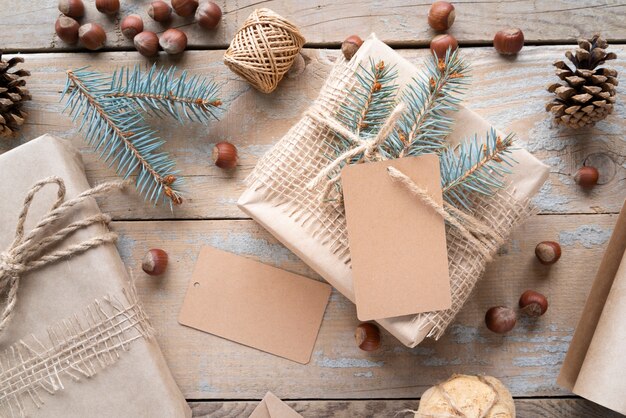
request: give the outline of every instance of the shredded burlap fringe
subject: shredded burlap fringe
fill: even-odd
[[[132,286],[115,296],[111,295],[105,296],[86,307],[83,312],[73,315],[48,328],[47,336],[42,340],[33,335],[10,346],[0,356],[0,416],[26,417],[25,402],[30,402],[40,409],[44,403],[43,395],[48,394],[52,395],[65,388],[64,383],[67,379],[78,381],[82,378],[91,378],[99,371],[113,364],[126,352],[131,348],[133,341],[144,338],[152,338],[154,331],[138,301],[134,288]]]
[[[263,194],[266,200],[282,210],[336,255],[339,261],[351,265],[344,209],[341,200],[323,200],[318,198],[324,191],[323,185],[313,188],[307,187],[329,163],[328,157],[336,154],[329,144],[335,140],[331,129],[306,112],[301,120],[268,152],[261,158],[247,180],[248,185],[254,190]],[[421,330],[431,327],[427,336],[436,339],[440,337],[462,307],[476,283],[483,274],[488,260],[496,254],[496,247],[488,254],[483,254],[454,228],[446,227],[452,298],[452,307],[447,310],[415,315],[413,320]],[[475,198],[472,215],[480,222],[492,229],[495,236],[503,240],[507,239],[512,229],[531,215],[533,211],[528,201],[520,201],[514,197],[511,190],[505,188],[492,197],[480,196]],[[355,71],[358,64],[340,58],[327,79],[312,107],[335,115],[348,98],[344,91],[356,85]]]

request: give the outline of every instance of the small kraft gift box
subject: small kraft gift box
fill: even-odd
[[[335,174],[329,171],[329,156],[336,155],[337,133],[346,138],[353,134],[337,120],[337,115],[348,105],[349,95],[345,93],[359,82],[357,74],[360,69],[378,63],[397,72],[396,82],[400,91],[422,72],[423,68],[417,68],[371,34],[350,61],[339,58],[312,106],[276,145],[261,158],[248,179],[248,187],[238,201],[239,207],[258,222],[351,301],[356,301],[351,257],[344,205],[341,198],[325,199],[329,188],[320,183]],[[387,318],[376,318],[378,322],[406,346],[414,347],[427,337],[438,339],[466,301],[479,278],[483,275],[487,264],[495,255],[499,244],[507,239],[514,227],[526,220],[534,212],[530,201],[548,177],[549,168],[523,149],[516,147],[510,152],[510,159],[515,162],[502,177],[503,186],[494,195],[475,195],[471,210],[461,214],[487,232],[488,238],[483,240],[484,248],[477,246],[471,232],[463,232],[447,223],[446,238],[451,299],[451,308]],[[452,117],[454,125],[446,140],[451,144],[457,144],[468,138],[491,132],[498,137],[506,138],[478,115],[460,105]]]
[[[124,265],[114,245],[115,234],[108,230],[109,217],[102,214],[91,195],[114,190],[120,184],[107,184],[90,189],[79,152],[65,141],[50,135],[45,135],[0,155],[0,170],[3,174],[0,204],[0,233],[2,298],[0,327],[0,417],[191,417],[191,411],[168,369],[146,315],[138,301]]]

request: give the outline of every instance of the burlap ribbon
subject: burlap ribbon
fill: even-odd
[[[378,148],[391,133],[405,109],[404,103],[399,103],[390,114],[375,137],[363,139],[353,132],[344,127],[336,118],[319,108],[315,107],[308,111],[305,115],[326,126],[333,131],[354,144],[352,148],[343,153],[321,170],[307,186],[310,189],[315,189],[326,179],[325,185],[320,198],[325,199],[331,191],[332,187],[340,178],[340,173],[329,179],[330,174],[342,163],[362,154],[362,161],[385,160],[386,158],[379,153]],[[391,178],[405,187],[409,192],[435,211],[451,226],[457,229],[462,237],[472,243],[484,258],[488,261],[492,261],[492,255],[504,242],[502,236],[470,215],[446,202],[442,205],[434,201],[427,191],[418,186],[407,176],[399,170],[393,167],[388,167],[387,171]]]
[[[0,253],[0,294],[6,294],[6,299],[0,315],[0,332],[4,330],[10,321],[16,305],[20,278],[25,273],[68,257],[82,253],[94,247],[113,242],[117,239],[117,234],[108,232],[85,241],[46,253],[45,251],[51,247],[60,244],[67,237],[76,231],[98,223],[108,224],[111,220],[108,215],[98,214],[71,223],[67,226],[53,233],[49,232],[48,228],[53,224],[70,213],[71,208],[92,197],[104,194],[112,190],[122,189],[126,183],[122,181],[111,182],[105,183],[83,192],[76,197],[64,202],[66,191],[64,182],[61,178],[53,176],[37,182],[29,191],[24,201],[23,207],[18,219],[14,241],[4,252]],[[24,226],[33,198],[46,184],[56,184],[58,188],[57,198],[51,208],[29,233],[25,236]]]

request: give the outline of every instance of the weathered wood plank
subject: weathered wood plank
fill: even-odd
[[[311,277],[319,277],[253,221],[187,221],[115,222],[114,229],[121,233],[119,250],[136,280],[140,296],[159,333],[158,339],[177,382],[188,399],[260,399],[268,389],[284,399],[331,399],[418,398],[426,388],[454,373],[487,374],[501,378],[515,396],[562,396],[570,393],[556,385],[556,378],[596,270],[615,220],[615,215],[588,215],[536,216],[514,234],[509,244],[503,249],[446,335],[438,342],[428,341],[414,349],[405,348],[389,335],[384,333],[382,349],[370,354],[361,351],[354,345],[353,332],[358,323],[353,304],[335,292],[327,309],[310,364],[304,366],[177,324],[177,317],[198,252],[203,245],[209,244]],[[523,291],[530,288],[546,294],[551,302],[548,312],[537,321],[520,320],[516,329],[504,336],[493,334],[483,326],[484,312],[493,305],[514,305]],[[146,276],[138,267],[145,251],[152,247],[164,248],[170,255],[170,266],[164,278],[157,279]],[[563,248],[562,260],[550,268],[539,265],[534,256],[535,243],[547,239],[559,240]]]
[[[173,17],[172,26],[182,28],[188,34],[190,47],[225,48],[248,15],[257,7],[268,7],[285,16],[299,27],[310,44],[338,44],[352,32],[364,36],[375,31],[383,40],[400,45],[426,45],[435,33],[428,25],[426,18],[431,1],[417,3],[398,0],[382,2],[372,2],[364,0],[348,2],[326,0],[317,2],[280,0],[268,1],[241,0],[237,1],[217,0],[224,13],[220,26],[214,31],[203,30],[193,23],[193,18]],[[457,19],[450,32],[462,42],[491,44],[494,34],[503,27],[516,26],[523,28],[528,43],[569,41],[596,31],[602,31],[612,40],[626,40],[626,29],[623,24],[623,17],[626,13],[626,5],[618,0],[589,0],[573,2],[567,0],[545,1],[524,0],[503,2],[478,2],[470,0],[456,0],[455,4],[457,11]],[[25,51],[40,50],[67,50],[77,48],[62,42],[54,33],[54,22],[58,15],[57,0],[24,1],[20,0],[4,0],[1,20],[3,31],[0,48]],[[93,1],[85,1],[88,10],[82,22],[98,22],[104,26],[108,37],[107,48],[132,48],[132,43],[121,35],[119,24],[122,17],[132,13],[141,14],[148,29],[161,33],[167,27],[152,20],[147,14],[147,6],[152,0],[122,1],[122,11],[113,19],[96,11]]]
[[[407,410],[416,410],[419,404],[419,400],[410,400],[323,401],[286,401],[290,406],[305,418],[351,418],[356,417],[363,418],[396,417],[413,418],[412,412],[400,412]],[[574,398],[558,399],[515,399],[517,418],[564,418],[620,418],[622,415],[586,400]],[[258,401],[247,402],[240,401],[236,402],[190,402],[194,417],[229,418],[249,416],[258,404]]]
[[[102,203],[102,208],[117,219],[167,219],[172,217],[194,219],[243,217],[235,203],[244,188],[243,181],[261,155],[271,147],[297,120],[315,98],[338,52],[326,50],[304,50],[309,64],[300,76],[284,80],[276,92],[270,95],[262,95],[228,70],[221,62],[222,51],[191,51],[177,59],[164,59],[163,64],[177,64],[191,73],[212,76],[223,85],[223,98],[229,107],[222,120],[206,127],[195,124],[178,125],[169,121],[154,121],[163,136],[169,141],[164,148],[173,154],[187,183],[187,201],[171,213],[168,207],[152,208],[134,195],[120,197],[114,196]],[[626,195],[626,142],[622,139],[626,128],[626,105],[619,99],[615,113],[592,129],[576,131],[560,130],[551,126],[550,116],[542,109],[550,96],[544,86],[555,79],[551,62],[562,56],[565,47],[529,47],[515,60],[501,58],[489,48],[467,48],[464,52],[473,67],[473,87],[467,92],[467,105],[492,122],[496,127],[518,133],[520,143],[552,167],[552,175],[536,201],[540,209],[548,213],[573,213],[618,212]],[[100,70],[109,71],[118,66],[145,63],[133,52],[117,52],[97,54],[30,54],[26,56],[28,66],[33,73],[28,82],[34,100],[27,105],[30,117],[20,136],[13,140],[0,142],[0,152],[47,132],[69,139],[84,151],[87,173],[92,183],[114,178],[114,171],[108,168],[89,151],[68,117],[60,114],[63,104],[59,102],[59,91],[63,88],[65,69],[90,65]],[[240,166],[232,173],[222,171],[211,163],[210,154],[213,144],[221,140],[229,140],[238,146],[241,155]],[[583,192],[573,181],[574,172],[588,159],[601,168],[601,185],[590,192]],[[400,50],[401,54],[413,62],[420,63],[426,55],[426,50]],[[626,74],[624,57],[614,63],[619,71]],[[626,56],[626,46],[613,48],[621,58]],[[625,97],[626,88],[618,86],[618,95]]]

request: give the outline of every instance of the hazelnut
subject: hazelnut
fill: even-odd
[[[159,47],[159,39],[156,33],[148,31],[143,31],[136,35],[133,39],[134,45],[138,52],[142,55],[147,57],[151,57],[157,55]]]
[[[148,15],[153,19],[158,22],[165,22],[170,19],[172,10],[168,4],[163,1],[153,1],[150,5],[148,11]]]
[[[431,41],[430,44],[430,50],[436,54],[437,58],[444,59],[448,50],[453,51],[458,48],[458,43],[456,39],[452,35],[446,34],[436,35]]]
[[[79,29],[80,25],[77,21],[70,17],[62,15],[57,20],[55,24],[55,31],[61,40],[65,42],[70,44],[74,44],[78,42],[79,34]]]
[[[493,41],[494,47],[500,54],[507,55],[513,55],[518,53],[522,48],[524,44],[524,35],[520,28],[510,28],[497,32]]]
[[[120,8],[120,0],[96,0],[95,4],[98,11],[102,13],[112,15],[118,12]]]
[[[80,18],[84,15],[85,9],[82,0],[59,0],[58,7],[59,11],[63,14],[69,17],[76,18]]]
[[[599,178],[599,174],[598,170],[594,167],[590,166],[582,166],[577,172],[574,177],[575,182],[580,186],[584,188],[591,188],[597,184]]]
[[[343,41],[341,46],[341,50],[346,60],[351,60],[363,43],[363,40],[359,36],[355,35],[351,35]]]
[[[187,17],[193,15],[197,8],[199,4],[197,0],[171,0],[171,4],[176,14],[183,17]]]
[[[184,32],[178,29],[173,28],[165,31],[161,36],[159,40],[159,44],[167,54],[173,55],[178,54],[184,51],[187,45],[187,37]]]
[[[557,262],[561,256],[561,249],[560,245],[556,242],[552,241],[543,241],[536,245],[535,254],[538,259],[541,263],[545,265],[549,265],[553,264]]]
[[[358,325],[355,332],[355,340],[357,345],[361,350],[366,351],[373,351],[377,350],[380,346],[381,341],[380,330],[378,326],[374,323],[366,322]]]
[[[144,27],[142,18],[136,14],[131,15],[127,16],[122,20],[121,25],[121,30],[124,36],[132,40],[138,33],[142,32]]]
[[[79,38],[81,42],[87,49],[92,50],[97,50],[101,48],[105,45],[106,41],[106,34],[103,28],[99,25],[95,23],[89,23],[79,27]]]
[[[435,30],[439,31],[443,31],[449,29],[453,25],[455,18],[455,10],[454,6],[450,3],[446,1],[435,1],[431,6],[429,10],[428,17],[428,24]]]
[[[522,312],[530,316],[534,317],[538,317],[542,315],[547,311],[548,307],[548,302],[546,297],[540,293],[532,290],[526,290],[521,296],[519,300],[519,306]]]
[[[236,147],[232,144],[228,142],[224,141],[216,144],[213,149],[212,154],[212,158],[216,166],[225,169],[230,169],[234,168],[237,164],[238,160],[238,155]]]
[[[150,249],[143,258],[142,263],[142,268],[144,272],[150,275],[156,276],[162,274],[166,269],[168,262],[168,254],[164,250],[160,249]]]
[[[210,2],[205,2],[199,5],[196,11],[195,18],[199,26],[205,29],[214,29],[218,24],[222,16],[222,12],[219,6],[216,3],[208,1]]]
[[[506,333],[513,329],[517,320],[517,316],[514,310],[510,308],[501,306],[491,307],[486,313],[485,320],[487,328],[493,332],[501,334]]]

